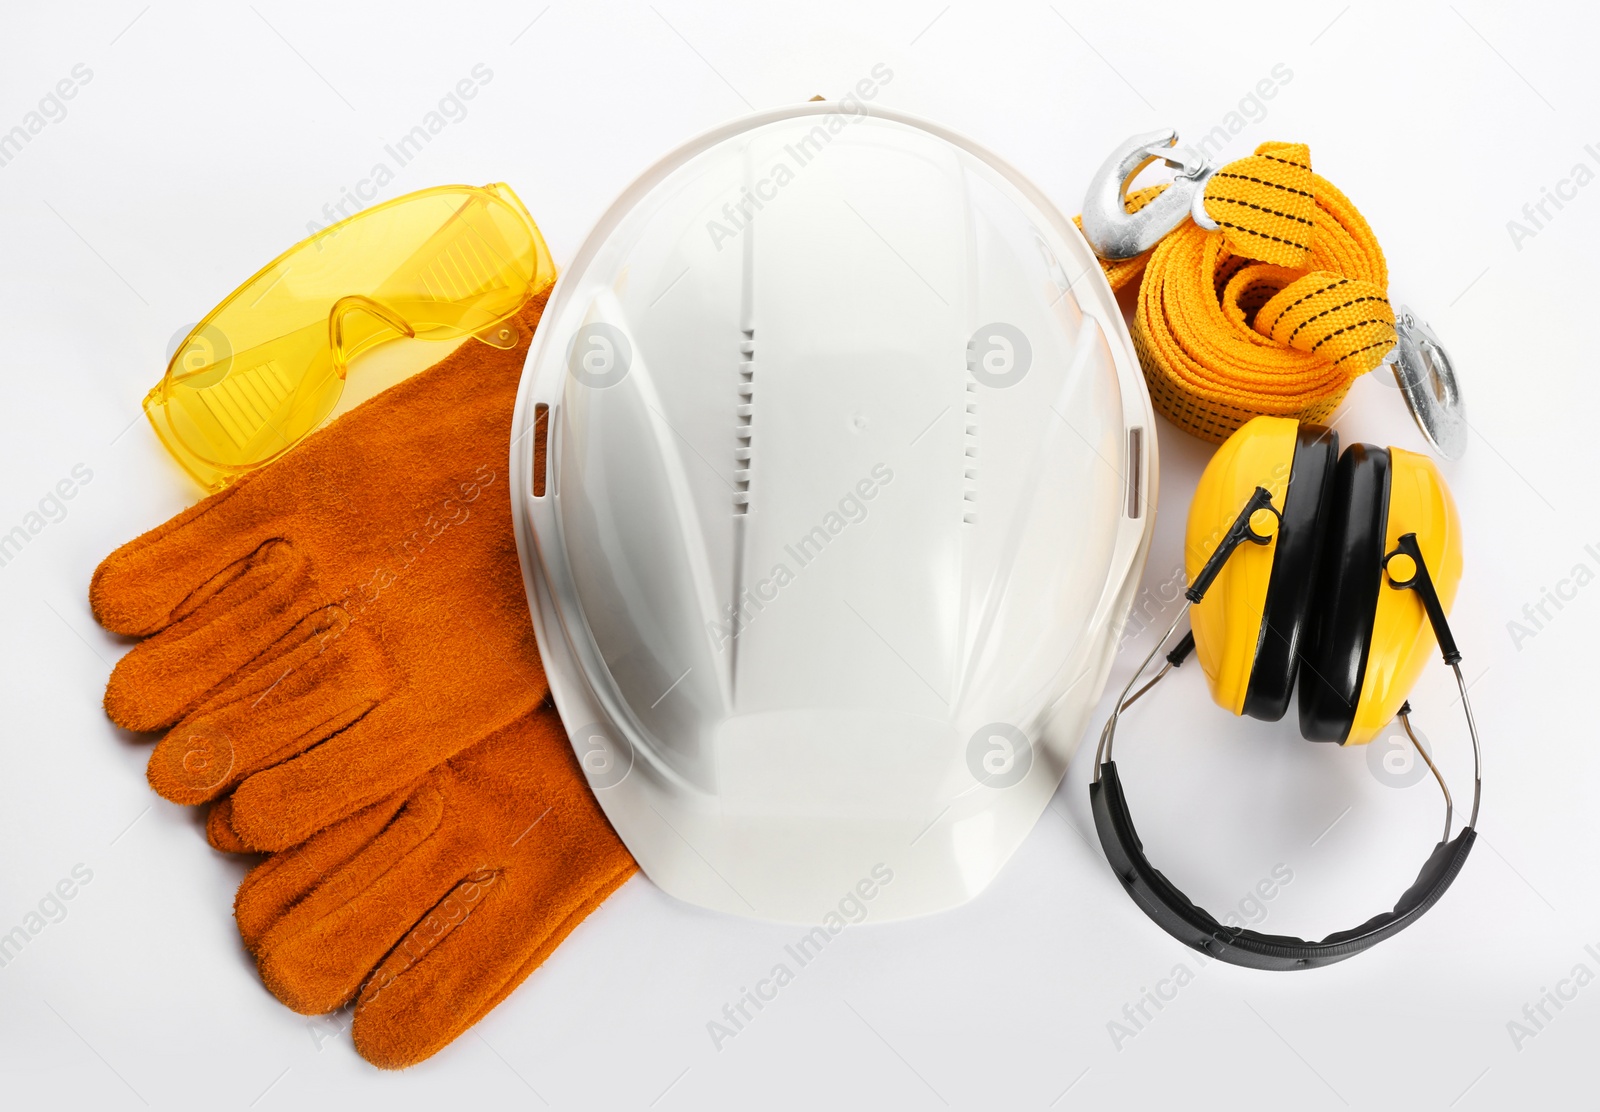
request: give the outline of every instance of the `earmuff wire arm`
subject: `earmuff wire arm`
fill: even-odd
[[[1123,704],[1122,709],[1125,710],[1132,706],[1143,695],[1150,690],[1171,671],[1173,665],[1169,663],[1163,665],[1156,675],[1142,687],[1131,695]]]
[[[1173,669],[1182,665],[1194,648],[1194,636],[1192,631],[1186,633],[1175,648],[1166,654],[1166,662],[1155,676],[1122,702],[1120,710],[1126,710],[1130,707],[1149,691]]]
[[[1456,678],[1474,752],[1474,785],[1473,804],[1467,825],[1468,829],[1475,829],[1481,797],[1481,752],[1478,734],[1467,691],[1468,687],[1458,662],[1451,665]]]
[[[1118,697],[1112,713],[1104,726],[1097,746],[1093,782],[1099,782],[1103,765],[1112,759],[1112,743],[1121,712],[1151,688],[1175,666],[1176,662],[1171,661],[1149,682],[1130,698],[1130,692],[1158,653],[1171,638],[1188,613],[1191,603],[1186,600],[1178,612],[1168,629],[1152,648],[1131,677]]]
[[[1411,532],[1398,537],[1394,550],[1384,556],[1383,568],[1392,589],[1415,591],[1423,605],[1445,662],[1455,674],[1474,752],[1474,798],[1467,828],[1475,829],[1481,798],[1481,747],[1464,677],[1460,667],[1462,656],[1450,629],[1446,615],[1415,533]],[[1412,569],[1410,576],[1396,576],[1391,569],[1391,562],[1400,557],[1410,558]],[[1408,702],[1402,709],[1400,716],[1410,738],[1416,744],[1406,713],[1410,707]],[[1430,768],[1434,768],[1432,761],[1424,754]],[[1446,841],[1449,832],[1447,807]],[[1450,796],[1446,788],[1447,805]]]
[[[1195,647],[1194,635],[1191,629],[1166,656],[1166,663],[1152,680],[1147,683],[1122,703],[1121,709],[1125,710],[1151,689],[1173,669],[1181,666]]]
[[[1445,780],[1413,730],[1409,720],[1411,708],[1407,700],[1397,713],[1408,737],[1438,783],[1444,796],[1446,804],[1446,814],[1442,841],[1448,842],[1453,821],[1453,800]]]
[[[1270,490],[1258,485],[1220,542],[1185,593],[1185,601],[1168,630],[1150,651],[1119,695],[1111,715],[1104,726],[1097,746],[1093,782],[1100,781],[1102,765],[1111,760],[1114,736],[1121,712],[1152,688],[1173,668],[1179,666],[1193,647],[1192,631],[1168,657],[1168,662],[1154,678],[1129,697],[1136,683],[1185,618],[1191,605],[1201,601],[1233,552],[1243,543],[1268,544],[1272,538],[1255,531],[1250,522],[1257,511],[1266,510],[1281,520],[1281,514],[1273,505]]]

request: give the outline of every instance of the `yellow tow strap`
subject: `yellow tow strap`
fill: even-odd
[[[1268,141],[1252,155],[1222,167],[1206,182],[1205,211],[1220,227],[1210,232],[1186,219],[1144,256],[1101,265],[1114,290],[1140,280],[1133,337],[1155,407],[1180,428],[1217,443],[1259,413],[1322,422],[1334,412],[1357,376],[1378,366],[1397,340],[1383,253],[1364,218],[1341,192],[1311,170],[1308,146]],[[1166,188],[1159,186],[1129,192],[1125,208],[1135,213]]]

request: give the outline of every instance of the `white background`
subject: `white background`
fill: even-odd
[[[490,1101],[516,1107],[1270,1108],[1591,1106],[1600,987],[1585,987],[1518,1049],[1506,1024],[1600,951],[1593,648],[1600,587],[1587,583],[1529,638],[1507,628],[1581,565],[1600,572],[1595,466],[1594,264],[1600,185],[1563,186],[1572,199],[1518,244],[1506,225],[1582,166],[1600,173],[1600,106],[1592,87],[1596,19],[1589,5],[1298,5],[901,3],[649,4],[185,4],[9,5],[0,22],[0,131],[8,130],[80,62],[93,77],[0,174],[0,533],[82,463],[94,477],[0,574],[0,674],[6,711],[0,791],[0,933],[15,925],[80,862],[94,878],[0,973],[0,1105],[312,1110],[360,1099],[396,1109]],[[84,596],[97,560],[196,499],[139,416],[175,335],[292,241],[479,62],[494,74],[469,109],[396,176],[385,197],[444,182],[511,182],[563,262],[610,199],[647,163],[693,134],[751,110],[844,91],[882,62],[894,73],[878,101],[968,133],[1029,174],[1070,213],[1106,150],[1129,133],[1172,124],[1194,139],[1217,124],[1280,62],[1293,74],[1223,153],[1236,158],[1266,138],[1309,142],[1316,167],[1358,203],[1385,245],[1394,297],[1430,319],[1463,372],[1474,438],[1465,460],[1445,466],[1467,528],[1467,572],[1453,619],[1485,742],[1487,774],[1479,846],[1445,900],[1415,927],[1357,960],[1296,976],[1203,966],[1127,900],[1092,839],[1085,749],[1034,833],[990,889],[964,909],[904,925],[851,927],[736,1038],[715,1049],[706,1024],[776,963],[796,932],[681,906],[638,877],[617,893],[505,1004],[428,1064],[384,1075],[356,1056],[341,1020],[294,1016],[264,991],[231,923],[231,897],[244,867],[205,846],[198,814],[157,799],[144,783],[147,742],[111,728],[99,705],[105,679],[125,645],[94,625]],[[1374,773],[1364,753],[1301,743],[1291,724],[1239,724],[1211,706],[1192,667],[1131,719],[1118,754],[1150,856],[1203,905],[1224,913],[1281,863],[1294,877],[1267,906],[1263,929],[1321,936],[1390,906],[1436,839],[1442,801],[1429,780],[1401,790]],[[1146,582],[1172,574],[1189,492],[1210,448],[1162,424],[1159,531]],[[1412,702],[1459,799],[1469,796],[1470,757],[1446,670],[1432,664]],[[1422,448],[1395,391],[1375,377],[1357,384],[1338,426],[1345,437]],[[1107,1025],[1182,962],[1194,979],[1120,1047]],[[1112,678],[1118,686],[1149,640],[1134,638]]]

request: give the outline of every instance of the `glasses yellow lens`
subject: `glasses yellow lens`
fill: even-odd
[[[535,224],[508,185],[481,187],[448,186],[413,193],[362,212],[296,245],[240,287],[193,330],[174,356],[161,383],[145,398],[145,410],[163,443],[200,482],[214,489],[277,457],[324,422],[340,399],[349,365],[364,352],[398,337],[448,341],[488,333],[554,280],[554,266]]]

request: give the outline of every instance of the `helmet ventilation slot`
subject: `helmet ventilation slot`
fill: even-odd
[[[741,515],[748,512],[753,408],[754,328],[742,329],[742,340],[739,347],[738,403],[736,407],[737,423],[736,428],[734,513]]]
[[[963,418],[964,425],[963,492],[963,522],[968,525],[977,523],[978,495],[977,485],[978,451],[978,395],[976,383],[968,381],[965,386],[966,394]]]
[[[534,497],[544,497],[546,490],[549,405],[541,402],[535,408],[532,490]]]
[[[1126,516],[1131,519],[1139,519],[1142,514],[1142,475],[1144,430],[1141,426],[1129,430],[1127,443],[1128,457],[1126,470],[1127,494]]]

